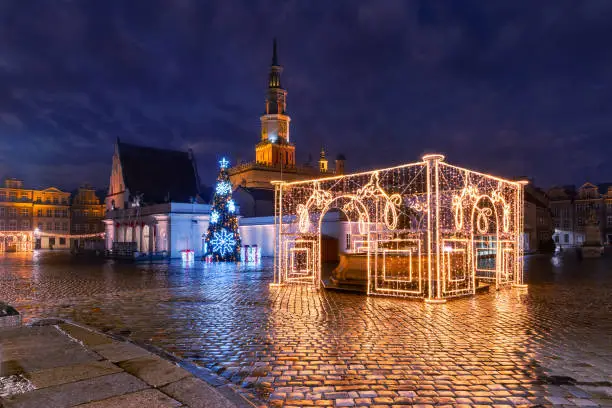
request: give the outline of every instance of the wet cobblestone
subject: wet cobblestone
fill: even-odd
[[[12,253],[1,260],[0,299],[13,303],[24,315],[24,320],[55,316],[70,319],[154,345],[216,372],[254,400],[270,406],[400,406],[404,405],[491,406],[612,406],[612,258],[581,261],[569,255],[563,260],[540,256],[527,258],[528,291],[505,290],[437,305],[399,299],[312,290],[305,287],[268,288],[272,276],[268,263],[258,268],[200,264],[186,270],[179,265],[157,265],[93,264],[56,253],[43,253],[34,258]]]

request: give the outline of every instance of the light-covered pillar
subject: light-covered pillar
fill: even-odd
[[[440,234],[439,209],[440,211],[439,182],[439,163],[444,161],[444,156],[440,154],[428,154],[423,156],[422,160],[426,163],[427,169],[427,198],[428,202],[427,223],[427,240],[428,258],[427,265],[428,281],[427,303],[445,303],[442,292],[442,278],[441,264],[442,248]]]

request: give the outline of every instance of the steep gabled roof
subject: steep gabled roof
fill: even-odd
[[[176,151],[142,146],[118,142],[118,149],[125,185],[132,195],[143,194],[143,203],[184,202],[189,202],[191,198],[195,199],[198,195],[198,180],[195,165],[189,152]]]

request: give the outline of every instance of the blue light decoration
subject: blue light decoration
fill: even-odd
[[[223,182],[219,182],[216,186],[216,193],[220,195],[225,195],[229,194],[232,190],[231,182],[227,181],[221,181]]]
[[[223,258],[227,253],[231,253],[235,248],[236,244],[236,240],[234,238],[234,234],[226,229],[222,229],[214,233],[212,238],[210,242],[212,246],[212,250],[221,254]]]
[[[216,211],[212,211],[210,217],[210,222],[213,223],[217,223],[219,220],[220,216],[218,212]]]
[[[221,169],[227,169],[229,166],[230,162],[224,157],[219,161],[219,165]]]
[[[237,207],[232,198],[232,185],[229,176],[229,162],[226,158],[222,158],[219,162],[220,169],[215,188],[215,193],[211,205],[209,222],[207,231],[204,238],[204,253],[203,257],[206,262],[239,262],[241,254],[241,240],[238,225]]]

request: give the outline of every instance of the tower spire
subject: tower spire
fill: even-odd
[[[273,47],[272,64],[270,65],[275,66],[279,66],[278,62],[277,51],[277,41],[276,37],[274,37],[273,42]]]

